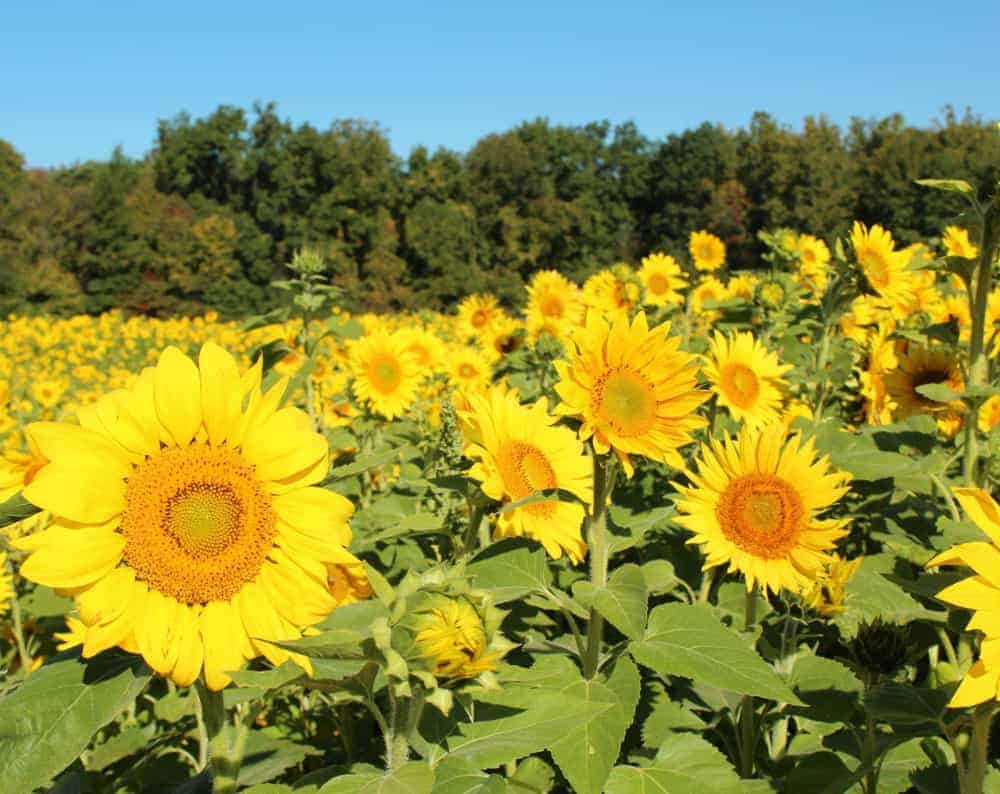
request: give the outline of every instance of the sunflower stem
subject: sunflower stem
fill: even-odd
[[[991,701],[977,706],[973,714],[972,725],[972,732],[964,775],[960,780],[960,794],[983,794],[983,787],[985,776],[988,766],[988,749],[990,729],[995,710],[995,703]]]
[[[754,771],[755,749],[756,742],[755,709],[754,699],[752,695],[744,695],[741,700],[739,716],[740,738],[739,737],[740,776],[745,779],[753,777]],[[749,632],[753,629],[756,619],[756,605],[758,589],[756,584],[745,593],[744,631]]]
[[[238,776],[249,732],[249,724],[243,719],[237,725],[230,719],[225,707],[222,692],[212,691],[199,679],[195,686],[203,717],[208,741],[208,756],[213,784],[213,794],[228,794],[237,790],[238,784]]]
[[[604,588],[607,584],[609,558],[610,554],[607,535],[606,518],[607,504],[614,487],[616,472],[616,459],[612,454],[600,455],[595,453],[593,457],[594,473],[593,503],[588,523],[588,540],[590,556],[590,581],[595,588]],[[591,607],[588,625],[586,651],[583,658],[583,669],[584,677],[590,679],[595,677],[599,668],[600,654],[603,637],[603,616],[595,609]]]

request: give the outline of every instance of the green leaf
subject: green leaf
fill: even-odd
[[[974,194],[974,189],[967,181],[959,179],[919,179],[914,182],[919,185],[933,189],[951,192],[956,192],[964,194]]]
[[[659,595],[672,592],[679,582],[679,578],[672,563],[663,559],[654,559],[642,564],[641,569],[645,582],[646,589],[650,595]]]
[[[492,545],[475,557],[466,570],[474,579],[474,587],[489,590],[496,605],[523,598],[527,594],[543,590],[552,582],[545,551],[536,544],[523,539],[508,539]]]
[[[605,791],[609,794],[721,794],[738,794],[743,791],[742,784],[736,773],[719,751],[701,737],[689,734],[672,734],[661,747],[653,763],[647,767],[619,766],[611,772]]]
[[[399,463],[414,458],[419,454],[419,450],[410,444],[402,447],[387,449],[357,457],[353,462],[335,468],[330,471],[324,483],[326,483],[360,474],[372,468],[393,463]]]
[[[261,671],[244,669],[233,671],[230,676],[235,684],[239,687],[260,689],[264,692],[274,690],[305,676],[305,672],[293,662],[287,661],[279,667]]]
[[[621,745],[632,721],[640,690],[640,677],[635,665],[626,657],[621,657],[606,682],[579,679],[562,688],[558,693],[568,699],[580,699],[603,707],[553,742],[548,748],[554,760],[575,791],[581,794],[600,794],[619,755]]]
[[[961,399],[962,395],[949,387],[943,383],[929,383],[915,386],[915,391],[933,402],[946,403]]]
[[[333,778],[319,790],[319,794],[431,794],[435,781],[434,771],[424,762],[410,762],[389,773],[371,773],[351,774]]]
[[[432,794],[506,794],[507,788],[504,778],[481,771],[477,767],[451,759],[446,759],[435,768],[435,780]]]
[[[116,762],[133,754],[144,748],[153,736],[156,727],[152,725],[145,728],[133,724],[94,748],[89,754],[84,765],[89,770],[99,771]]]
[[[847,638],[855,636],[861,622],[874,620],[877,616],[887,621],[904,624],[917,619],[939,620],[944,619],[948,613],[928,610],[916,601],[886,575],[892,570],[895,560],[892,555],[872,555],[865,558],[858,570],[848,583],[845,592],[844,612],[832,619]]]
[[[570,699],[539,691],[534,695],[532,708],[510,715],[458,725],[458,735],[448,738],[448,757],[464,761],[481,768],[490,768],[538,752],[550,746],[554,738],[572,730],[595,713],[604,713],[607,705],[588,702],[579,698]]]
[[[873,688],[868,694],[865,700],[865,707],[873,719],[899,726],[937,725],[945,711],[950,696],[948,692],[938,689],[926,689],[889,682]]]
[[[547,794],[553,790],[555,778],[555,773],[551,766],[537,756],[532,756],[518,763],[516,771],[513,776],[507,779],[507,794]]]
[[[239,785],[246,786],[265,783],[280,775],[286,770],[301,764],[308,755],[319,755],[320,751],[306,745],[301,745],[286,739],[271,736],[261,730],[249,732],[242,761],[238,775]]]
[[[38,513],[41,509],[25,499],[19,491],[0,505],[0,529],[11,525]]]
[[[811,720],[834,723],[851,722],[862,684],[848,667],[831,659],[810,655],[796,657],[788,682],[808,707],[800,712],[802,716]]]
[[[647,596],[645,581],[642,571],[637,565],[629,563],[614,570],[606,588],[597,588],[593,595],[593,607],[617,629],[631,639],[639,639],[645,630],[646,618]]]
[[[36,671],[16,690],[0,699],[0,757],[4,758],[3,789],[10,794],[27,793],[54,777],[77,758],[99,729],[108,723],[134,700],[145,687],[151,674],[139,657],[116,652],[105,653],[84,664],[76,652],[59,655]]]
[[[554,488],[552,489],[541,490],[520,499],[504,504],[497,512],[501,514],[523,507],[542,502],[550,502],[559,501],[576,503],[580,503],[580,498],[575,493],[562,489]]]
[[[669,603],[655,608],[649,615],[649,622],[643,639],[632,643],[631,652],[637,661],[661,675],[681,676],[728,691],[754,695],[797,705],[802,703],[775,672],[739,635],[722,625],[707,606]]]

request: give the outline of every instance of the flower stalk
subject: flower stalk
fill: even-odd
[[[207,754],[213,785],[213,794],[226,794],[237,791],[239,772],[244,754],[249,733],[249,721],[245,719],[239,720],[230,719],[225,707],[222,692],[210,690],[200,678],[195,686],[208,743]],[[203,747],[200,756],[205,758],[205,751]]]
[[[590,582],[596,588],[604,588],[607,584],[610,553],[606,522],[607,505],[614,488],[617,471],[617,460],[613,454],[599,455],[595,453],[593,457],[594,464],[593,487],[593,501],[587,525],[587,536],[590,558]],[[590,611],[585,654],[583,660],[583,677],[590,679],[595,677],[599,668],[601,646],[603,639],[604,618],[593,606]]]

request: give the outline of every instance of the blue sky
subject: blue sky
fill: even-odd
[[[745,124],[756,109],[767,110],[783,122],[797,127],[804,116],[824,112],[837,122],[901,112],[911,123],[927,125],[946,102],[994,118],[1000,115],[1000,71],[995,50],[1000,21],[1000,2],[972,0],[953,5],[843,0],[795,4],[619,2],[392,3],[386,2],[265,3],[174,0],[160,3],[19,2],[5,7],[0,28],[0,137],[13,143],[34,167],[107,157],[119,143],[128,155],[141,156],[154,145],[157,121],[183,110],[200,117],[222,103],[249,107],[255,100],[276,101],[281,116],[323,127],[336,118],[365,118],[386,128],[395,151],[404,157],[416,143],[466,150],[481,136],[541,115],[560,123],[634,120],[645,134],[656,138],[709,120],[733,127]]]

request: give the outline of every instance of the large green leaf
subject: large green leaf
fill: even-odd
[[[507,790],[505,780],[498,775],[486,773],[469,764],[450,759],[444,761],[435,768],[435,780],[432,794],[504,794]]]
[[[431,794],[435,779],[434,771],[424,762],[410,762],[389,773],[368,772],[345,775],[334,778],[327,783],[319,790],[319,794]]]
[[[85,664],[75,652],[60,655],[36,671],[17,689],[0,700],[0,755],[3,759],[3,790],[11,794],[32,791],[54,777],[77,758],[98,730],[134,701],[147,684],[151,674],[139,657],[116,652],[104,653]]]
[[[637,565],[629,563],[614,570],[606,587],[595,589],[592,602],[595,609],[617,629],[631,639],[636,639],[642,636],[646,622],[647,595],[645,579],[641,570]]]
[[[552,580],[544,550],[537,545],[522,539],[510,539],[492,545],[473,560],[468,567],[468,573],[472,576],[476,587],[490,590],[495,604],[500,604],[521,598],[528,594],[546,588]]]
[[[623,657],[618,661],[607,682],[579,679],[561,688],[560,693],[568,699],[580,699],[603,707],[551,744],[548,748],[553,758],[575,791],[581,794],[600,794],[619,755],[621,744],[632,721],[640,690],[639,672],[629,658]]]
[[[779,701],[802,705],[792,691],[777,674],[739,635],[722,625],[708,606],[671,603],[658,606],[650,613],[648,626],[642,640],[632,643],[631,651],[637,661],[661,675],[681,676],[728,691],[759,696]]]
[[[0,504],[0,528],[3,528],[27,518],[40,512],[40,508],[29,502],[18,492],[5,501]]]
[[[861,622],[874,620],[877,616],[887,621],[905,624],[918,619],[940,620],[946,618],[947,613],[943,611],[937,612],[927,609],[909,595],[891,579],[895,559],[893,555],[884,554],[867,556],[847,585],[843,612],[832,620],[846,637],[851,637],[855,635]]]
[[[717,749],[699,736],[688,734],[672,734],[661,747],[653,763],[647,767],[619,766],[611,772],[605,791],[609,794],[715,794],[738,794],[743,790],[742,783],[733,769]]]

